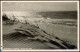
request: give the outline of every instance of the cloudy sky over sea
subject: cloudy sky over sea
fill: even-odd
[[[2,10],[5,11],[76,11],[77,9],[77,3],[75,2],[3,2],[2,5]]]

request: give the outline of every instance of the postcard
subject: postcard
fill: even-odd
[[[4,52],[5,50],[8,51],[13,51],[17,50],[18,52],[18,50],[23,51],[59,51],[57,50],[62,51],[75,51],[79,50],[79,2],[77,1],[2,1],[1,4],[1,46],[2,46],[1,48]]]

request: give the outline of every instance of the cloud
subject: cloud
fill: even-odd
[[[77,9],[77,3],[75,2],[3,2],[2,5],[2,10],[5,11],[76,11]]]

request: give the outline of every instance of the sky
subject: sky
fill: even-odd
[[[75,2],[3,2],[2,5],[2,11],[76,11],[77,9],[77,3]]]

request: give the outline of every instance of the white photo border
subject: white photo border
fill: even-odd
[[[79,1],[1,1],[1,50],[4,51],[79,51]],[[46,50],[42,50],[40,49],[41,50],[35,49],[36,50],[29,49],[31,50],[20,50],[18,49],[14,50],[16,49],[8,50],[4,50],[3,47],[3,42],[2,29],[2,3],[4,2],[77,2],[77,17],[78,15],[77,22],[78,25],[77,30],[77,49],[62,49],[64,50],[60,49],[50,50],[48,50],[44,49]]]

